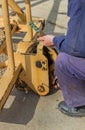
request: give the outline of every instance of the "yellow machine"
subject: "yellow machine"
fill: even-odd
[[[36,93],[40,95],[44,95],[48,94],[52,85],[52,81],[54,77],[54,62],[56,58],[57,54],[55,48],[45,47],[42,42],[38,43],[37,41],[37,37],[41,35],[42,35],[42,28],[43,30],[45,24],[45,20],[42,18],[32,17],[31,15],[30,0],[25,0],[25,6],[26,8],[24,13],[14,0],[2,0],[2,16],[0,16],[0,108],[1,110],[6,101],[13,87],[16,86],[16,88],[22,89],[27,91],[30,89],[34,91]],[[14,50],[12,41],[12,37],[15,33],[19,35],[19,34],[24,33],[24,36],[22,40],[18,43],[17,44],[16,50]],[[11,17],[9,14],[9,7],[12,9],[13,13],[13,14]]]

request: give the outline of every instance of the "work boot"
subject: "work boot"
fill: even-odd
[[[70,107],[64,102],[66,101],[63,101],[59,103],[58,108],[61,112],[69,116],[74,117],[80,117],[85,116],[85,106],[75,107]]]

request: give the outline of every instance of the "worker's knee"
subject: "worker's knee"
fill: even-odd
[[[57,74],[58,70],[60,72],[66,69],[66,66],[68,59],[67,55],[64,53],[60,53],[57,58],[56,62],[55,63],[55,70]]]

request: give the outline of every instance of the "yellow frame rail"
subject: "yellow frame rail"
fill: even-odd
[[[2,4],[3,16],[0,20],[1,24],[5,29],[6,40],[2,45],[0,49],[0,54],[3,53],[7,54],[8,56],[8,60],[0,64],[0,69],[7,67],[7,69],[3,76],[1,77],[0,82],[0,109],[2,109],[11,91],[15,84],[19,83],[20,80],[25,85],[25,89],[27,90],[31,89],[36,93],[40,95],[44,95],[48,94],[50,89],[49,84],[49,72],[52,77],[53,77],[54,67],[54,62],[56,58],[56,53],[54,49],[50,48],[45,48],[50,58],[52,63],[49,65],[47,56],[44,54],[44,50],[43,43],[36,43],[37,39],[36,41],[37,37],[41,34],[38,33],[30,27],[29,23],[32,22],[41,30],[43,29],[45,22],[45,20],[41,18],[33,17],[32,18],[31,11],[30,0],[25,0],[26,12],[27,13],[24,13],[14,0],[2,0]],[[26,34],[23,39],[23,40],[18,43],[18,46],[16,52],[13,52],[13,50],[12,35],[16,32],[25,32]],[[14,12],[18,15],[19,20],[16,19],[17,15],[10,17],[9,14],[8,6],[10,6]],[[12,24],[13,28],[11,30],[10,27]]]

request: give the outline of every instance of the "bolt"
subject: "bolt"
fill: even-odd
[[[45,90],[44,86],[39,86],[38,89],[40,92],[44,92]]]

